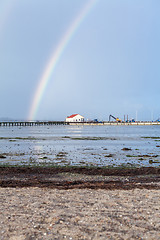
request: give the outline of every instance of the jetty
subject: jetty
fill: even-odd
[[[128,122],[120,122],[112,121],[114,122],[107,121],[103,121],[101,122],[70,122],[69,125],[98,125],[113,126],[129,125],[137,126],[136,125],[142,126],[143,125],[160,125],[160,122],[144,121]]]
[[[89,126],[89,125],[93,126],[97,125],[102,126],[102,125],[107,126],[115,126],[130,125],[134,126],[139,125],[139,126],[146,125],[160,125],[160,122],[156,121],[144,121],[126,122],[106,121],[96,122],[92,121],[82,122],[75,122],[57,121],[0,121],[0,127],[4,127],[21,126],[39,126],[56,125],[69,125],[76,126],[74,125],[81,126]]]
[[[64,121],[2,121],[1,123],[0,121],[0,126],[6,126],[4,127],[10,126],[8,127],[13,126],[38,126],[53,125],[68,125],[68,123]]]

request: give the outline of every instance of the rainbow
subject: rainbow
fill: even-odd
[[[32,104],[30,109],[29,114],[28,120],[34,120],[35,118],[40,105],[40,103],[46,88],[59,60],[68,44],[72,38],[74,34],[87,15],[88,15],[91,10],[95,5],[98,0],[89,0],[85,5],[76,18],[67,30],[63,37],[59,43],[56,49],[53,53],[47,64],[45,69],[40,79],[36,90],[33,99]]]

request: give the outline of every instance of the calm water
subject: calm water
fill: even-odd
[[[122,165],[133,166],[131,165],[142,166],[160,166],[160,126],[36,126],[32,127],[0,127],[0,163],[21,164],[48,164],[71,165],[93,165],[97,166]],[[132,149],[127,151],[122,150],[125,148]]]

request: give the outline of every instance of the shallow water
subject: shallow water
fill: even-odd
[[[39,164],[40,165],[46,164],[57,165],[77,165],[110,166],[117,166],[122,165],[129,166],[160,166],[160,126],[68,126],[42,126],[20,127],[0,127],[0,164],[17,164],[22,165],[26,164],[33,165]]]

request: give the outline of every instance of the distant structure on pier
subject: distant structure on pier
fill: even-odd
[[[67,117],[65,121],[68,122],[84,122],[84,117],[79,114],[72,114],[72,115]]]

